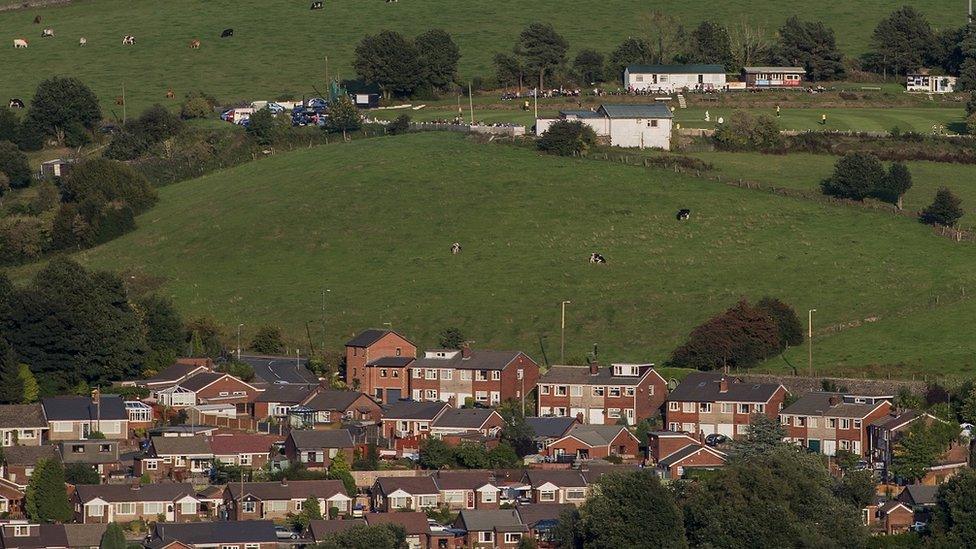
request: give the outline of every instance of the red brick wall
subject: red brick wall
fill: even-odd
[[[678,471],[679,467],[686,469],[696,466],[701,467],[715,467],[724,465],[724,460],[707,451],[702,451],[674,465],[669,469],[671,478],[678,478]]]
[[[208,400],[214,403],[231,403],[252,402],[260,392],[239,380],[228,376],[197,392],[197,400]],[[235,391],[243,391],[247,395],[235,397],[232,396]],[[227,392],[228,396],[220,396],[220,392]]]
[[[395,356],[416,357],[416,347],[408,341],[394,333],[388,333],[366,348],[346,347],[346,378],[351,387],[355,387],[354,383],[358,380],[359,384],[358,390],[371,395],[379,380],[379,373],[376,368],[365,368],[365,364],[369,361],[384,357]],[[384,387],[388,378],[383,380]],[[398,355],[397,348],[401,349]]]
[[[661,437],[652,435],[649,440],[648,445],[649,453],[652,460],[656,462],[662,459],[688,445],[698,442],[694,437],[674,436],[669,436]]]

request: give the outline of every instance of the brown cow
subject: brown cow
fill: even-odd
[[[167,99],[174,99],[175,97],[175,92],[171,89],[169,89],[166,93],[165,95]]]
[[[124,100],[123,96],[116,96],[115,100],[115,104],[120,106],[123,105],[124,105]]]
[[[201,45],[201,41],[198,39],[193,39],[189,44],[189,48],[192,49],[199,49]]]

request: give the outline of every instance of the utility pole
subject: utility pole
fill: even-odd
[[[322,341],[322,349],[323,357],[326,349],[326,293],[332,291],[329,289],[322,289],[322,307],[321,311],[322,317],[322,328],[323,332]]]
[[[571,303],[571,301],[565,300],[561,302],[561,331],[560,354],[560,364],[564,364],[565,332],[566,305]]]
[[[237,328],[237,360],[240,361],[241,359],[241,330],[245,323],[240,323]]]
[[[121,88],[122,96],[123,118],[123,125],[125,124],[127,119],[126,114],[126,108],[125,91],[124,82],[122,82]]]
[[[818,310],[814,309],[810,309],[808,312],[808,375],[811,379],[813,376],[812,345],[813,330],[812,329],[812,314]]]
[[[473,103],[472,88],[470,81],[469,82],[469,99],[470,121],[470,125],[474,125],[473,107]]]

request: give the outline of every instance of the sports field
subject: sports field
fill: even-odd
[[[310,0],[268,2],[256,0],[186,0],[159,2],[119,0],[81,0],[65,6],[0,12],[0,97],[29,97],[38,81],[52,74],[76,75],[91,85],[108,108],[125,85],[128,107],[136,111],[161,100],[170,87],[179,95],[200,87],[224,101],[266,99],[288,92],[311,95],[324,88],[327,57],[331,76],[353,77],[352,63],[354,48],[363,35],[389,28],[413,36],[431,27],[442,27],[454,36],[462,51],[460,70],[463,80],[492,73],[491,60],[496,52],[510,51],[520,30],[531,21],[550,21],[571,45],[570,58],[584,46],[608,53],[625,37],[643,34],[642,14],[655,10],[671,14],[689,28],[708,18],[733,27],[744,21],[762,26],[770,36],[789,15],[824,20],[834,28],[841,49],[852,56],[866,51],[875,22],[905,3],[899,0],[859,0],[855,2],[796,2],[788,0],[728,0],[716,3],[663,0],[651,4],[638,0],[608,0],[597,5],[587,0],[493,0],[485,3],[454,0],[403,0],[392,4],[379,0],[327,0],[323,11],[309,11]],[[964,24],[964,6],[940,0],[916,0],[912,5],[926,14],[935,28]],[[13,49],[13,38],[29,38],[29,49]],[[121,36],[135,35],[136,45],[122,47]],[[56,37],[40,39],[41,28],[53,28]],[[225,27],[235,29],[234,38],[217,38]],[[192,39],[203,40],[199,51],[187,48]],[[78,47],[79,37],[87,37],[88,46]],[[35,14],[43,17],[40,25],[32,24]]]
[[[541,336],[550,360],[557,360],[559,301],[572,300],[567,312],[567,354],[578,357],[598,342],[603,360],[663,361],[695,325],[743,297],[779,296],[800,311],[818,307],[817,323],[823,328],[877,317],[862,343],[855,329],[817,336],[818,366],[835,373],[862,372],[867,364],[905,362],[916,372],[932,372],[972,362],[974,343],[956,337],[960,345],[941,345],[956,328],[932,315],[927,324],[912,324],[912,344],[885,346],[885,337],[902,337],[907,328],[889,322],[925,304],[974,286],[976,246],[953,244],[908,219],[729,187],[669,172],[602,162],[549,157],[505,145],[480,145],[453,134],[430,133],[357,141],[284,154],[160,189],[160,204],[139,218],[137,231],[77,256],[90,266],[124,271],[135,288],[155,287],[174,298],[186,315],[212,314],[229,327],[245,321],[245,336],[264,322],[282,325],[293,344],[304,347],[306,321],[315,339],[321,333],[322,289],[326,289],[327,340],[334,346],[360,328],[388,324],[431,346],[440,328],[458,325],[478,347],[519,347],[538,357]],[[690,223],[676,223],[673,212],[686,206],[695,212]],[[589,265],[585,259],[594,250],[609,258],[606,266]],[[463,243],[464,253],[452,257],[447,249],[454,240]],[[835,337],[849,338],[843,346],[830,346]],[[773,361],[769,367],[783,370],[785,363]]]

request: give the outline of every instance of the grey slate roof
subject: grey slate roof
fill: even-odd
[[[587,484],[584,478],[578,471],[572,470],[526,470],[523,478],[535,489],[544,484],[551,483],[560,487],[585,487]]]
[[[37,535],[21,537],[3,537],[3,549],[43,549],[55,547],[69,547],[67,539],[64,525],[58,524],[41,524],[36,528],[31,528],[31,532]],[[94,546],[98,546],[97,542]]]
[[[64,524],[63,527],[68,547],[76,548],[89,547],[99,547],[103,535],[108,526],[107,524]]]
[[[664,103],[643,104],[645,105],[627,104],[607,104],[601,105],[600,110],[606,114],[610,119],[661,118],[672,118],[673,115],[670,109]]]
[[[222,378],[228,374],[217,372],[201,372],[179,383],[179,386],[194,392],[202,389]]]
[[[432,427],[478,429],[496,412],[492,409],[482,408],[465,408],[463,409],[451,409],[447,410],[432,423]]]
[[[158,547],[164,543],[174,541],[178,541],[188,544],[203,544],[248,543],[277,543],[273,521],[249,521],[202,522],[196,523],[157,523],[154,532],[152,543],[154,547]]]
[[[488,484],[493,484],[493,474],[488,471],[452,471],[445,470],[436,472],[433,478],[436,485],[440,490],[474,490]]]
[[[774,66],[756,66],[752,67],[744,67],[742,71],[748,74],[759,73],[807,73],[803,67],[786,67],[782,66],[778,67]]]
[[[308,397],[319,384],[307,384],[289,383],[287,384],[271,384],[261,393],[255,399],[256,402],[273,402],[289,404],[296,404]]]
[[[436,494],[440,492],[434,480],[431,476],[420,476],[418,477],[378,477],[375,482],[384,494],[390,494],[399,489],[413,495],[426,494]]]
[[[171,456],[182,455],[186,456],[195,455],[212,455],[212,450],[208,439],[203,436],[196,436],[184,437],[179,436],[175,437],[151,437],[151,444],[157,456]]]
[[[116,395],[102,395],[99,408],[94,405],[91,398],[86,396],[58,396],[41,399],[44,413],[48,421],[93,421],[97,419],[106,420],[123,420],[128,418],[122,398]]]
[[[278,356],[248,355],[242,355],[240,360],[253,368],[255,373],[255,381],[262,381],[269,384],[317,384],[319,380],[307,367],[307,359],[301,358]]]
[[[190,364],[174,363],[150,378],[136,381],[136,385],[157,384],[174,384],[180,381],[191,373],[199,369],[207,370],[207,368],[198,364]]]
[[[450,358],[419,358],[413,363],[413,368],[450,368],[476,370],[502,370],[522,353],[517,351],[474,350],[468,358],[463,358],[461,352]]]
[[[724,66],[716,64],[694,64],[672,65],[651,65],[635,64],[627,67],[628,73],[659,74],[725,74]]]
[[[391,330],[379,329],[367,329],[357,335],[345,343],[345,346],[350,347],[368,347],[386,335],[395,332]]]
[[[936,502],[936,496],[939,486],[932,486],[917,484],[907,485],[898,499],[917,506],[928,505],[934,505]]]
[[[847,418],[863,418],[879,405],[872,403],[858,404],[850,402],[843,402],[843,393],[813,392],[804,395],[791,405],[783,409],[780,413],[786,415],[821,416]],[[832,406],[830,401],[833,396],[841,402]]]
[[[567,436],[572,436],[582,441],[591,446],[605,446],[610,444],[615,437],[619,435],[622,431],[626,431],[626,427],[615,425],[589,425],[577,424],[571,428]]]
[[[612,366],[600,366],[595,375],[591,374],[588,366],[557,365],[552,367],[539,379],[539,383],[548,384],[609,385],[625,386],[638,384],[646,373],[654,367],[646,366],[641,368],[639,376],[614,376]]]
[[[328,430],[292,430],[289,436],[294,440],[295,446],[299,449],[345,448],[352,448],[354,445],[351,435],[347,429],[330,429]]]
[[[143,485],[135,484],[131,485],[125,484],[76,485],[76,490],[83,504],[96,498],[102,499],[109,502],[155,501],[173,501],[188,496],[196,497],[196,492],[191,483],[161,483]]]
[[[369,513],[364,515],[367,524],[371,526],[386,524],[395,524],[403,526],[408,536],[419,535],[430,535],[431,531],[429,525],[427,515],[422,512],[388,512],[386,513]]]
[[[571,417],[526,417],[525,421],[534,431],[534,438],[554,438],[561,437],[573,424],[577,423],[575,418]]]
[[[358,399],[364,394],[357,391],[327,390],[323,390],[316,394],[303,405],[315,411],[325,411],[329,410],[346,411]]]
[[[590,110],[563,110],[558,113],[565,117],[572,117],[585,119],[598,118],[603,118],[601,115],[594,111]]]
[[[16,465],[31,466],[36,464],[39,459],[54,459],[61,462],[61,459],[56,446],[48,444],[37,446],[14,446],[3,448],[4,461],[9,465]]]
[[[432,420],[444,409],[449,407],[448,403],[440,402],[424,402],[405,400],[401,400],[385,406],[383,412],[383,419],[403,419],[426,420]]]
[[[670,467],[706,447],[696,444],[690,444],[686,446],[662,459],[658,463],[660,467]]]
[[[335,520],[314,520],[310,521],[309,528],[313,541],[320,543],[324,541],[328,537],[337,533],[342,532],[357,526],[366,526],[366,521],[363,519],[346,519],[342,520],[339,519]]]
[[[541,522],[550,522],[558,520],[559,517],[564,511],[576,509],[574,505],[570,503],[559,504],[557,503],[539,503],[533,504],[516,505],[516,510],[522,523],[530,529],[534,529],[537,524]]]
[[[515,510],[511,509],[487,510],[465,510],[461,511],[455,522],[455,526],[459,526],[468,531],[525,532],[526,528],[521,522]]]
[[[272,500],[303,499],[313,495],[324,499],[328,499],[338,494],[347,495],[344,485],[341,480],[306,480],[302,481],[289,480],[282,482],[244,482],[244,495],[250,495],[263,501]],[[241,493],[240,483],[230,482],[227,486],[233,498],[239,498]]]
[[[42,405],[39,403],[31,404],[12,404],[0,405],[0,429],[21,428],[43,428],[47,427],[47,421],[45,417]]]
[[[781,385],[764,383],[743,383],[733,377],[725,376],[728,381],[728,390],[724,393],[720,392],[720,382],[723,377],[721,373],[697,372],[686,376],[670,394],[666,400],[671,401],[704,402],[747,402],[766,403]]]

